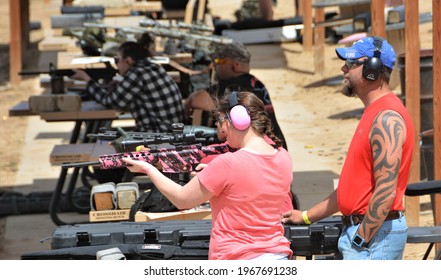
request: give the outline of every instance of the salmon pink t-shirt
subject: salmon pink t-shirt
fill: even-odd
[[[290,191],[292,179],[292,161],[288,152],[284,148],[280,148],[270,155],[261,155],[242,149],[235,152],[220,155],[213,159],[197,176],[203,186],[214,195],[210,200],[213,223],[209,252],[209,259],[215,260],[220,259],[228,260],[237,259],[251,259],[266,253],[282,253],[291,256],[290,243],[284,236],[284,229],[280,220],[283,206]]]

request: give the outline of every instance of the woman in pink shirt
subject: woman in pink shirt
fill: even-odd
[[[282,147],[281,142],[273,133],[271,122],[260,99],[250,92],[234,92],[226,95],[216,103],[215,114],[218,128],[226,137],[227,141],[231,147],[239,149],[235,152],[222,154],[216,157],[206,165],[199,165],[196,169],[201,171],[185,185],[181,186],[165,176],[155,167],[145,162],[133,160],[127,158],[123,160],[132,166],[127,167],[133,172],[141,172],[147,174],[159,190],[176,206],[180,209],[192,208],[209,200],[212,211],[213,222],[209,252],[209,259],[217,260],[250,259],[287,259],[291,258],[290,242],[284,237],[284,230],[280,220],[281,215],[285,210],[287,198],[290,194],[292,178],[292,160],[288,152]]]

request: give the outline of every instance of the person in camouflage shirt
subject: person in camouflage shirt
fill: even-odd
[[[249,19],[261,18],[265,20],[273,20],[273,5],[276,5],[276,1],[272,0],[244,0],[240,8],[234,13],[236,17],[237,21],[241,21]]]

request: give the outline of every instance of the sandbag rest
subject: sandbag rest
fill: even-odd
[[[92,188],[90,198],[90,206],[92,211],[108,210],[121,209],[130,209],[135,202],[139,196],[139,185],[135,182],[124,182],[116,184],[113,182],[107,182],[102,184],[94,185]]]

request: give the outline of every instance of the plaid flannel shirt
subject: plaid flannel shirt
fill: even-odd
[[[185,117],[182,98],[180,91],[177,85],[167,73],[162,66],[152,63],[147,58],[139,61],[128,70],[113,89],[102,86],[96,82],[92,81],[88,84],[88,91],[97,102],[107,107],[112,108],[131,113],[136,122],[137,131],[159,133],[172,132],[171,124],[176,123],[184,123]]]

